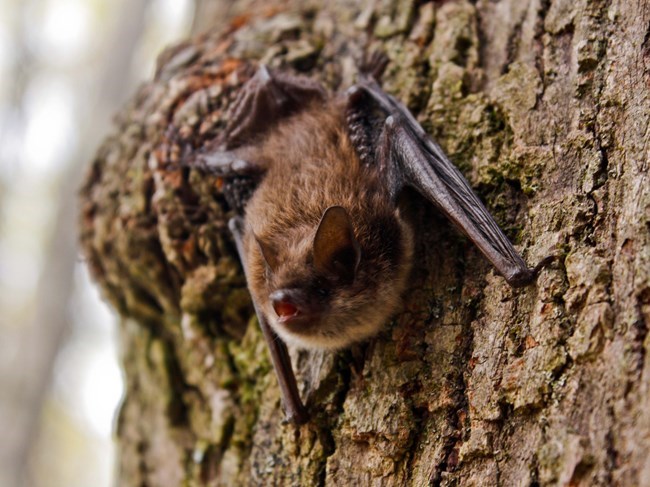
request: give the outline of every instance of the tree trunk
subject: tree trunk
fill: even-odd
[[[161,56],[157,75],[121,114],[115,134],[101,147],[82,191],[82,240],[88,261],[105,294],[122,315],[123,356],[128,388],[119,419],[120,485],[481,485],[650,485],[650,366],[646,360],[650,306],[650,194],[648,187],[650,100],[650,5],[646,2],[579,0],[527,0],[426,2],[389,0],[372,2],[349,1],[309,7],[302,2],[249,2],[252,14],[236,17],[222,30],[198,36]],[[228,105],[257,60],[310,74],[334,90],[350,86],[363,51],[380,48],[391,58],[383,87],[405,102],[463,171],[531,265],[553,252],[562,255],[557,267],[543,272],[535,285],[515,291],[485,263],[481,255],[423,200],[412,197],[417,226],[416,264],[403,310],[376,339],[350,352],[292,352],[301,392],[310,409],[312,421],[298,428],[283,421],[277,384],[224,223],[229,211],[214,179],[178,166],[218,134]]]

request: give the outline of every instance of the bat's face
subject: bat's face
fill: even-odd
[[[367,338],[377,333],[399,306],[410,266],[412,250],[411,229],[400,220],[398,212],[393,218],[385,218],[373,225],[355,228],[346,210],[338,205],[326,209],[317,228],[296,228],[282,236],[281,244],[272,245],[259,239],[251,242],[249,283],[254,297],[274,330],[285,342],[306,348],[337,349]]]

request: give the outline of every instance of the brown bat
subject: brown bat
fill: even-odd
[[[375,335],[398,308],[413,259],[413,229],[400,210],[398,198],[405,187],[413,187],[438,207],[471,240],[513,287],[531,283],[547,259],[530,270],[461,174],[432,139],[424,131],[405,106],[382,90],[377,81],[385,66],[385,58],[376,55],[356,86],[339,95],[328,94],[315,80],[270,70],[263,66],[245,86],[231,109],[223,145],[197,157],[193,164],[225,178],[228,202],[241,214],[229,221],[258,317],[278,376],[287,417],[298,423],[307,419],[284,342],[304,348],[338,349]]]

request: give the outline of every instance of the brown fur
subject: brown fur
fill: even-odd
[[[316,104],[283,122],[246,154],[268,170],[246,208],[246,230],[244,240],[249,269],[249,287],[253,297],[277,334],[289,343],[309,348],[339,348],[376,334],[398,307],[412,260],[412,231],[389,198],[381,177],[375,169],[361,164],[345,130],[344,109],[334,100],[324,104]],[[312,265],[312,243],[320,220],[327,207],[341,205],[349,213],[361,251],[361,260],[354,280],[351,284],[339,285],[325,284]],[[298,330],[291,330],[279,323],[269,299],[270,292],[289,287],[299,287],[320,292],[319,286],[327,288],[322,294],[327,308],[320,318]],[[275,269],[269,270],[255,238],[274,253]]]

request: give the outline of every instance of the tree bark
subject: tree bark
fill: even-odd
[[[248,2],[251,13],[232,19],[226,28],[198,36],[162,55],[156,76],[120,115],[116,130],[99,151],[82,190],[82,241],[89,263],[108,300],[121,312],[127,391],[119,419],[120,485],[502,485],[650,485],[650,366],[646,358],[650,309],[650,198],[648,172],[650,153],[650,3],[621,1],[528,0],[428,2],[424,1],[329,2],[320,6],[289,2]],[[412,205],[418,228],[415,269],[402,311],[377,338],[351,352],[292,352],[301,392],[313,419],[299,428],[283,421],[278,389],[225,225],[229,211],[215,181],[193,170],[179,169],[184,159],[207,146],[222,128],[226,108],[257,60],[310,74],[334,90],[351,85],[363,51],[381,48],[391,59],[383,87],[405,102],[463,171],[531,265],[552,252],[562,255],[557,267],[543,272],[535,285],[514,291],[486,264],[478,252],[423,200],[413,197]]]

